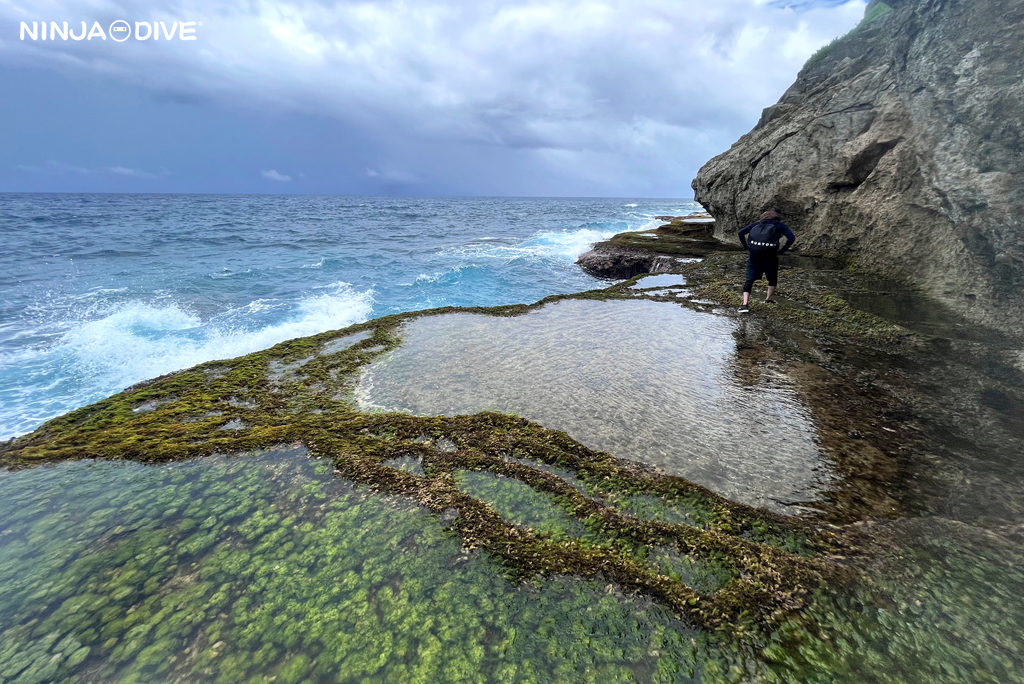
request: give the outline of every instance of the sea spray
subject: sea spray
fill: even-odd
[[[642,230],[657,224],[657,215],[689,213],[696,205],[676,200],[568,199],[438,199],[153,195],[7,195],[0,225],[9,247],[0,258],[0,439],[27,432],[44,421],[147,378],[199,362],[246,353],[292,337],[338,328],[370,317],[437,306],[469,306],[532,302],[552,294],[590,289],[601,283],[574,265],[575,258],[595,242],[624,230]]]
[[[34,396],[23,388],[4,386],[4,395],[16,399],[0,409],[0,423],[15,434],[29,430],[50,413],[94,401],[140,381],[217,358],[229,358],[264,349],[285,340],[347,326],[367,319],[372,312],[373,294],[371,290],[359,291],[340,281],[311,293],[296,302],[260,299],[205,319],[174,302],[128,301],[94,318],[66,322],[67,329],[56,342],[0,354],[0,367],[6,380],[15,368],[31,372],[34,380],[52,379]]]

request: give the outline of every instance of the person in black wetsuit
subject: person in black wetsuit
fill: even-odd
[[[773,296],[777,285],[778,265],[778,256],[788,250],[795,241],[795,237],[789,227],[781,221],[781,217],[774,209],[763,213],[757,222],[745,226],[739,232],[739,239],[744,248],[749,251],[746,279],[743,290],[742,306],[738,309],[740,313],[748,313],[750,295],[754,281],[765,275],[768,282],[765,303],[774,303]],[[786,237],[786,243],[780,248],[781,237]]]

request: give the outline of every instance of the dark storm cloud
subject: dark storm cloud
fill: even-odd
[[[540,184],[552,194],[685,194],[691,176],[703,161],[725,148],[756,121],[761,109],[777,100],[806,58],[819,46],[854,25],[863,11],[864,1],[795,3],[759,0],[634,0],[519,2],[276,2],[125,1],[115,4],[79,0],[26,4],[0,5],[0,54],[9,70],[49,69],[72,81],[85,75],[149,93],[152,106],[143,109],[155,126],[168,125],[188,107],[214,111],[209,126],[222,126],[217,117],[235,116],[237,133],[213,143],[215,135],[197,132],[193,155],[209,155],[209,163],[232,165],[260,191],[268,170],[295,169],[291,182],[271,184],[303,192],[327,169],[360,191],[377,183],[429,192],[488,192],[494,185],[525,193]],[[27,42],[18,40],[17,22],[30,19],[111,21],[115,19],[200,21],[195,42]],[[104,127],[101,102],[85,106],[89,93],[79,94],[80,108],[56,91],[17,107],[49,109],[55,125],[81,126],[75,111],[83,107],[98,113],[83,129]],[[322,145],[297,144],[289,158],[260,158],[243,168],[238,159],[260,156],[235,149],[244,142],[280,148],[310,116],[326,139]],[[85,140],[70,141],[82,149],[79,157],[24,158],[22,166],[38,166],[53,158],[84,168],[148,168],[119,160],[99,159]],[[174,159],[144,161],[152,168],[175,168]],[[485,173],[481,163],[497,165]],[[277,125],[263,127],[269,116]]]

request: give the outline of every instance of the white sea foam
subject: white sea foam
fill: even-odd
[[[263,349],[285,340],[305,336],[367,320],[372,312],[372,290],[359,292],[341,281],[296,302],[260,299],[205,319],[174,301],[132,301],[118,305],[115,309],[84,320],[63,322],[64,331],[53,344],[0,355],[0,377],[16,370],[22,375],[18,388],[0,387],[4,399],[0,414],[0,439],[26,432],[44,420],[117,391],[137,382],[213,359],[230,358]]]
[[[573,230],[540,232],[518,246],[535,255],[574,260],[589,249],[596,243],[606,240],[621,232],[650,230],[663,225],[664,221],[659,220],[648,214],[632,214],[627,221],[583,227]]]
[[[415,283],[433,283],[438,281],[450,272],[459,270],[454,267],[453,268],[435,272],[433,273],[421,273],[416,276],[414,280]]]
[[[523,245],[540,254],[570,259],[574,259],[588,250],[594,244],[611,237],[624,229],[581,228],[573,231],[549,232],[539,234]]]
[[[620,232],[638,229],[625,222],[618,222],[612,225],[595,227],[590,226],[569,230],[539,232],[527,239],[515,244],[474,243],[446,250],[449,254],[456,254],[467,261],[479,259],[496,259],[507,261],[524,258],[530,258],[571,262],[597,242],[605,240]],[[416,280],[428,278],[432,280],[442,276],[445,272],[428,275],[421,274]]]
[[[652,216],[642,216],[643,221],[636,228],[632,228],[631,230],[642,231],[652,230],[666,224],[665,220],[658,219]]]
[[[251,273],[251,269],[247,268],[243,270],[235,270],[224,268],[218,272],[210,273],[208,277],[215,279],[229,278],[238,275]]]

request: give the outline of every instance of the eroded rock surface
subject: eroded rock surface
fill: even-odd
[[[709,221],[706,214],[693,214],[685,217],[657,217],[670,222],[652,230],[620,233],[605,241],[595,244],[592,249],[579,257],[577,264],[586,271],[598,277],[615,278],[630,278],[643,273],[664,273],[677,272],[683,263],[706,256],[711,253],[728,249],[713,237],[713,221]]]
[[[631,288],[635,281],[526,306],[436,310],[395,315],[163,376],[49,422],[0,448],[0,630],[0,680],[180,681],[269,676],[279,681],[330,680],[339,672],[391,681],[499,679],[518,671],[551,681],[674,681],[699,671],[705,681],[1020,681],[1021,586],[1019,424],[1021,380],[1000,367],[991,347],[979,354],[981,394],[946,362],[964,360],[977,343],[971,335],[947,341],[944,365],[918,363],[928,340],[858,313],[814,282],[842,274],[789,272],[786,299],[740,320],[705,312],[692,297],[728,301],[743,255],[722,254],[686,266],[685,285],[671,285],[673,304],[656,289]],[[700,397],[713,406],[723,382],[750,397],[728,393],[743,405],[782,395],[807,397],[816,439],[843,481],[832,492],[841,527],[756,509],[641,462],[594,450],[568,434],[522,417],[485,411],[470,415],[428,416],[360,410],[356,385],[366,369],[417,346],[416,329],[467,320],[490,334],[432,338],[433,346],[468,345],[494,366],[514,362],[520,392],[574,392],[579,413],[602,408],[581,389],[601,380],[636,398],[620,410],[625,432],[641,430],[646,392],[668,413],[674,406],[659,387],[703,386]],[[567,309],[592,316],[602,306],[649,335],[609,355],[614,320],[565,320]],[[707,347],[693,352],[728,359],[716,375],[702,362],[666,382],[643,369],[684,367],[696,329],[703,330]],[[675,442],[706,440],[713,417],[704,406],[704,421],[677,424]],[[576,337],[598,349],[568,362],[559,347]],[[530,333],[490,351],[480,346],[502,329]],[[751,420],[754,431],[787,426],[765,409]],[[937,396],[944,432],[936,431],[921,393]],[[648,378],[643,390],[630,392],[621,379],[639,373]],[[473,372],[473,355],[459,355],[449,372]],[[534,387],[552,372],[568,387]],[[464,380],[453,376],[448,392],[466,391]],[[739,447],[719,444],[723,463]],[[975,440],[980,429],[998,439]]]
[[[702,168],[693,183],[695,198],[715,216],[715,237],[735,243],[735,232],[769,206],[778,207],[795,231],[802,250],[856,258],[858,264],[904,277],[978,321],[1017,333],[1024,333],[1024,244],[1021,221],[1024,210],[1024,122],[1024,5],[1017,0],[950,2],[943,0],[872,0],[862,25],[809,61],[777,104],[767,108],[754,129]]]

